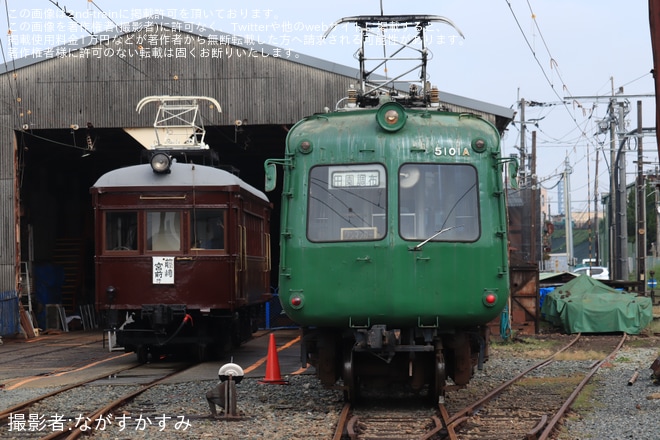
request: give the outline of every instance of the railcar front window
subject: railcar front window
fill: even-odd
[[[399,229],[401,237],[408,240],[426,240],[440,231],[444,231],[432,239],[432,241],[476,241],[480,235],[478,183],[476,170],[473,166],[465,164],[404,164],[399,171]]]
[[[110,251],[124,251],[137,250],[137,212],[105,212],[105,250]]]
[[[181,213],[173,211],[149,211],[147,214],[147,226],[146,230],[147,234],[147,245],[146,249],[149,251],[179,251],[181,248]]]
[[[191,214],[190,246],[194,249],[206,249],[217,250],[224,249],[225,245],[225,209],[195,209]]]
[[[387,189],[385,168],[379,164],[361,164],[359,165],[333,166],[319,166],[312,168],[310,172],[307,226],[307,238],[314,242],[380,240],[386,235],[386,227]]]

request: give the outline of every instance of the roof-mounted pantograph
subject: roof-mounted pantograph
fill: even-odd
[[[427,79],[427,63],[430,52],[427,46],[426,28],[433,23],[442,23],[447,24],[456,30],[460,37],[464,38],[463,33],[456,27],[452,21],[442,16],[430,15],[374,15],[345,17],[332,24],[322,37],[325,38],[338,26],[345,23],[353,23],[360,28],[361,36],[361,45],[356,54],[359,64],[361,82],[358,92],[361,97],[375,96],[379,93],[390,93],[394,90],[400,90],[402,83],[409,85],[409,95],[406,99],[429,101],[431,86]],[[374,74],[378,69],[384,68],[387,73],[387,63],[396,62],[398,66],[403,66],[403,72],[392,78],[384,77]],[[370,44],[370,38],[382,42],[383,48],[380,56],[375,56],[375,51],[372,47],[373,56],[367,56],[367,46],[381,46]],[[407,39],[400,39],[395,37],[395,32],[408,30],[414,30],[413,36]],[[386,45],[392,45],[398,48],[390,54],[386,54]],[[409,79],[408,75],[419,70],[419,76],[414,79]]]
[[[153,126],[155,133],[155,141],[152,136],[150,143],[141,142],[147,149],[174,149],[178,150],[195,149],[206,149],[210,147],[204,142],[205,128],[199,110],[200,101],[210,101],[209,107],[221,113],[221,106],[214,98],[199,96],[166,96],[151,96],[141,99],[137,105],[136,110],[139,114],[148,103],[158,103],[158,108]]]

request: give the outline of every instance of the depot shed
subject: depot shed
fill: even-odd
[[[167,18],[150,17],[36,55],[9,62],[0,67],[0,91],[3,98],[0,113],[0,292],[31,292],[31,306],[36,314],[44,311],[46,303],[60,301],[68,313],[77,312],[78,306],[93,303],[93,217],[89,188],[106,171],[142,162],[143,146],[125,129],[153,127],[155,110],[136,112],[136,105],[143,97],[160,95],[212,97],[220,103],[222,110],[202,105],[199,110],[206,129],[205,142],[217,152],[220,163],[257,188],[263,188],[263,160],[282,156],[287,129],[304,116],[334,108],[357,80],[359,70],[272,46],[246,41],[240,37]],[[441,105],[450,110],[480,114],[503,131],[513,118],[513,110],[440,91]],[[279,192],[268,194],[275,205],[272,227],[279,228]],[[272,243],[273,256],[277,256],[278,243]],[[5,335],[16,329],[4,329]]]

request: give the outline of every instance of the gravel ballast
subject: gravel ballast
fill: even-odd
[[[211,419],[205,394],[217,385],[217,381],[199,381],[157,386],[143,394],[98,425],[92,421],[89,431],[95,438],[108,439],[158,438],[163,439],[263,439],[276,440],[299,439],[331,439],[343,404],[342,391],[323,389],[313,375],[288,376],[289,385],[260,384],[258,378],[245,378],[237,385],[239,418],[229,421],[223,418]],[[644,348],[624,347],[612,361],[605,363],[592,380],[593,390],[577,411],[572,411],[555,437],[563,440],[612,439],[655,440],[660,432],[660,400],[652,398],[660,392],[660,387],[652,383],[650,366],[659,353],[657,347]],[[494,384],[508,379],[538,361],[504,352],[500,354],[495,347],[483,370],[477,372],[469,387],[479,392],[491,389]],[[63,413],[62,401],[54,401],[49,408],[48,404],[40,406],[40,414],[45,420],[44,428],[30,437],[26,431],[9,430],[12,426],[7,422],[0,431],[0,438],[39,438],[51,433],[54,415]],[[51,390],[41,389],[17,389],[9,391],[0,390],[0,409],[4,409]],[[100,386],[85,386],[67,399],[66,408],[84,408],[84,403],[99,393],[109,393]],[[562,375],[584,374],[588,361],[558,361]],[[627,384],[636,370],[640,377],[631,385]]]

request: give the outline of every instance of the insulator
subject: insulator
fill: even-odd
[[[438,88],[434,86],[434,87],[431,88],[430,95],[431,106],[436,107],[440,106],[439,105],[439,92]]]

